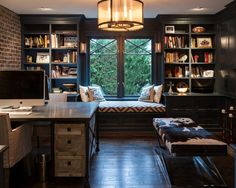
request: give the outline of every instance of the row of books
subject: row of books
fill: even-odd
[[[59,34],[51,34],[51,38],[52,48],[73,48],[77,47],[77,37],[75,36],[67,36]]]
[[[187,59],[187,55],[181,53],[181,54],[177,52],[166,52],[164,56],[166,64],[167,63],[172,63],[185,62]],[[184,58],[182,57],[185,56]]]
[[[165,62],[168,63],[175,63],[184,62],[188,62],[188,59],[186,54],[184,54],[176,52],[166,52],[164,55]],[[191,62],[194,63],[200,62],[209,63],[213,63],[214,58],[213,57],[213,53],[209,52],[205,52],[200,54],[195,54],[191,55]]]
[[[51,77],[54,78],[72,77],[77,77],[77,70],[76,68],[72,68],[65,66],[59,66],[57,65],[52,67]]]
[[[165,36],[164,39],[164,47],[167,48],[186,48],[188,46],[187,42],[187,38],[184,36]]]
[[[213,77],[214,75],[214,71],[212,70],[207,70],[201,67],[192,67],[191,71],[191,75],[190,76],[189,67],[187,66],[182,67],[180,66],[176,66],[173,68],[167,68],[165,72],[165,76],[169,78],[173,78],[171,77],[178,78],[188,77],[191,76],[192,78],[209,77]]]

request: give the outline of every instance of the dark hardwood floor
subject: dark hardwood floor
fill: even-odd
[[[156,139],[145,139],[141,138],[131,139],[114,139],[108,138],[106,139],[101,139],[100,150],[94,157],[91,166],[90,184],[91,188],[165,188],[170,187],[167,184],[159,166],[156,165],[154,160],[153,147],[156,146]],[[13,174],[11,183],[11,187],[38,188],[84,188],[83,184],[80,178],[59,178],[61,179],[50,178],[44,183],[40,182],[37,176],[33,178],[23,178],[19,167]],[[214,160],[218,168],[229,187],[233,187],[233,179],[234,175],[233,170],[234,165],[232,157],[228,156],[226,157],[216,157]],[[188,173],[187,169],[185,173]]]

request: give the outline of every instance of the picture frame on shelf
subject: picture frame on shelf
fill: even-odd
[[[212,39],[209,37],[198,37],[197,40],[197,48],[212,48]]]
[[[65,36],[64,39],[64,47],[70,48],[74,48],[77,47],[77,37]]]
[[[49,53],[45,52],[38,52],[36,58],[36,63],[49,63],[50,59]]]
[[[170,26],[165,26],[165,33],[170,34],[176,33],[175,32],[175,26],[174,26],[168,25]]]

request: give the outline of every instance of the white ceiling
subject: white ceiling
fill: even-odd
[[[84,14],[88,18],[97,18],[97,4],[98,0],[0,0],[0,5],[1,5],[19,14]],[[160,14],[214,14],[225,8],[223,7],[234,0],[143,0],[144,4],[144,18],[153,18]],[[189,10],[196,7],[203,7],[208,10],[196,11]],[[49,7],[53,9],[49,11],[44,11],[40,10],[40,7]]]

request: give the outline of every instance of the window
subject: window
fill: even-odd
[[[138,96],[142,87],[147,84],[151,84],[152,53],[152,43],[151,39],[122,39],[90,39],[90,84],[100,85],[102,88],[106,96],[122,97],[131,96]]]
[[[140,94],[140,91],[143,86],[147,84],[151,83],[151,69],[152,61],[151,44],[151,40],[149,39],[127,39],[125,40],[124,67],[124,90],[125,96],[136,96]]]

